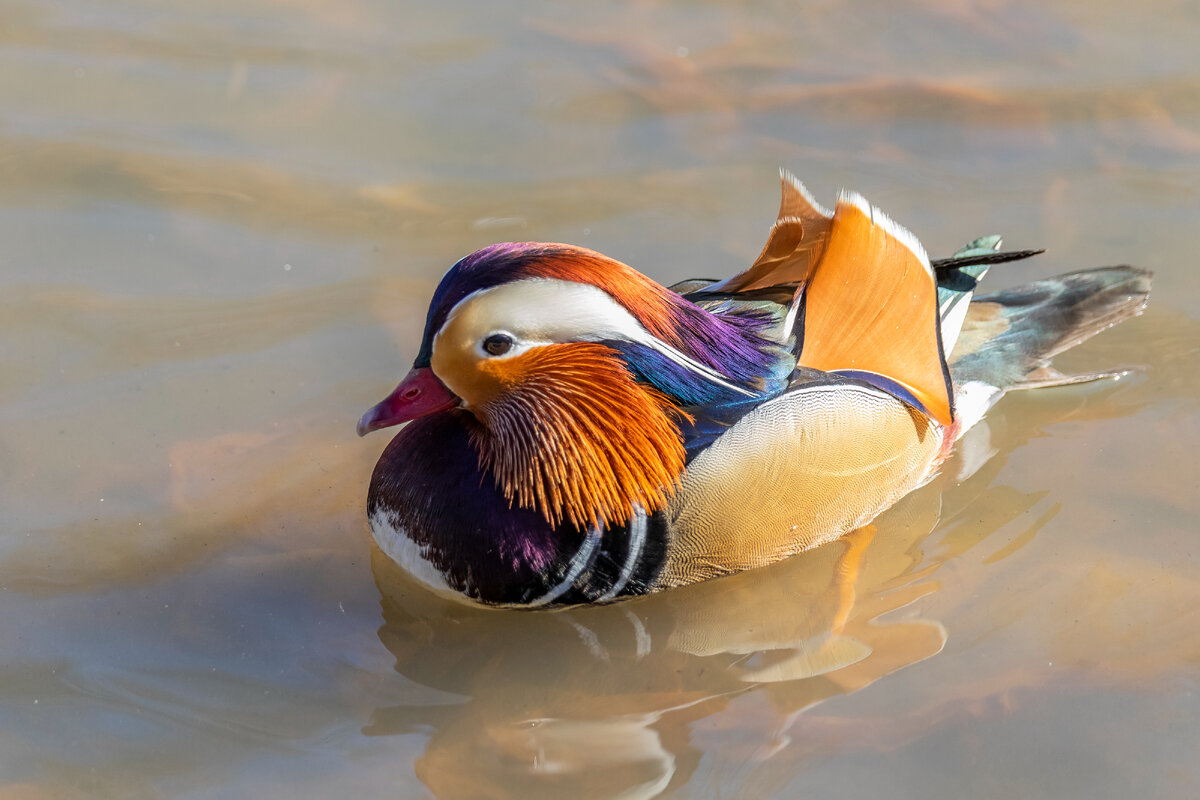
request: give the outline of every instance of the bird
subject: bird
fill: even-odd
[[[374,466],[366,513],[374,540],[385,555],[431,592],[476,605],[534,609],[610,602],[654,593],[767,565],[865,527],[894,502],[931,480],[963,434],[1007,392],[1120,377],[1121,370],[1064,375],[1050,361],[1055,355],[1144,310],[1153,274],[1131,265],[1082,270],[984,295],[975,289],[991,266],[1037,255],[1041,250],[1000,251],[1000,236],[979,237],[948,258],[930,261],[918,238],[855,192],[842,190],[832,211],[822,206],[796,177],[781,169],[782,201],[765,246],[748,269],[725,279],[692,279],[666,287],[629,266],[588,248],[560,243],[508,242],[484,247],[453,264],[433,293],[413,367],[389,396],[361,416],[358,435],[404,423]]]

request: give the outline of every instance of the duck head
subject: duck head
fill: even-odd
[[[584,248],[558,244],[508,243],[488,247],[461,260],[444,276],[431,301],[421,346],[411,371],[387,398],[366,413],[358,424],[359,435],[440,412],[462,416],[483,471],[491,475],[511,505],[540,512],[552,526],[565,521],[579,527],[626,521],[640,508],[650,512],[664,508],[677,485],[686,460],[680,425],[690,423],[689,406],[758,397],[766,390],[765,374],[776,370],[781,350],[762,333],[773,321],[757,313],[723,316],[706,311],[621,263]]]

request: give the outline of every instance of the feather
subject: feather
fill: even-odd
[[[1002,254],[996,253],[1001,243],[1001,237],[996,234],[976,239],[959,250],[950,258],[932,262],[937,279],[937,295],[943,345],[945,352],[952,351],[956,342],[975,289],[989,269],[993,258]]]
[[[977,254],[967,253],[982,240],[977,240],[949,258],[933,260],[930,266],[938,273],[960,269],[964,267],[981,265],[990,266],[1022,260],[1045,253],[1045,249],[1026,250],[999,252],[988,252]],[[995,241],[995,247],[999,247],[1000,237],[984,237]]]
[[[831,213],[816,202],[803,184],[788,172],[781,170],[782,197],[777,219],[762,251],[751,267],[744,272],[706,287],[707,292],[732,294],[775,287],[797,287],[805,283],[824,252],[831,225]]]
[[[860,195],[848,193],[839,198],[825,251],[806,288],[802,348],[799,364],[826,371],[851,370],[861,373],[876,373],[902,385],[932,417],[946,425],[953,421],[953,393],[942,349],[936,282],[923,248],[913,235],[868,204]]]
[[[789,371],[781,366],[788,356],[771,335],[778,316],[755,307],[740,306],[716,314],[668,289],[619,261],[582,247],[543,243],[506,243],[485,248],[460,260],[443,278],[431,304],[422,345],[415,362],[417,367],[430,365],[435,335],[446,325],[452,311],[474,295],[506,285],[532,280],[563,281],[595,287],[611,297],[650,335],[637,339],[723,389],[749,396],[759,395],[775,384],[772,379]]]
[[[1098,372],[1083,376],[1068,376],[1050,370],[1049,359],[1112,326],[1140,313],[1148,300],[1151,272],[1126,265],[1075,272],[978,297],[969,309],[958,346],[952,353],[951,366],[956,382],[978,381],[1002,390],[1059,385],[1113,376],[1113,371]]]
[[[627,523],[639,508],[651,513],[665,507],[677,484],[686,458],[677,423],[687,417],[663,393],[635,382],[615,350],[595,342],[546,345],[516,357],[487,363],[507,389],[501,396],[477,409],[479,423],[471,435],[483,469],[494,476],[497,486],[515,507],[539,511],[553,527],[564,520],[579,528]]]

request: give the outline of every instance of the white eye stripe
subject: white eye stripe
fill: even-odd
[[[601,338],[618,338],[635,339],[642,326],[632,315],[606,293],[594,286],[569,281],[541,278],[532,278],[511,282],[473,292],[462,299],[451,309],[439,332],[439,337],[460,316],[469,317],[469,328],[480,333],[504,332],[519,340],[564,341]]]
[[[626,309],[598,287],[576,282],[545,278],[529,278],[479,290],[466,296],[451,309],[433,341],[434,351],[450,343],[444,340],[451,329],[473,337],[471,342],[461,342],[456,346],[469,348],[480,357],[491,359],[513,358],[537,346],[575,341],[625,340],[648,347],[710,382],[747,396],[754,394],[733,384],[720,373],[654,336]],[[494,356],[483,348],[486,337],[500,332],[511,337],[514,343],[506,353]]]

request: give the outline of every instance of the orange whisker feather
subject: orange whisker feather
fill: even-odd
[[[613,349],[593,343],[547,345],[513,358],[487,363],[485,367],[506,389],[477,410],[482,423],[474,435],[482,466],[494,475],[498,485],[513,505],[539,511],[554,526],[565,520],[578,527],[628,521],[638,505],[651,512],[665,507],[682,474],[685,454],[676,420],[685,417],[661,392],[635,382]]]

